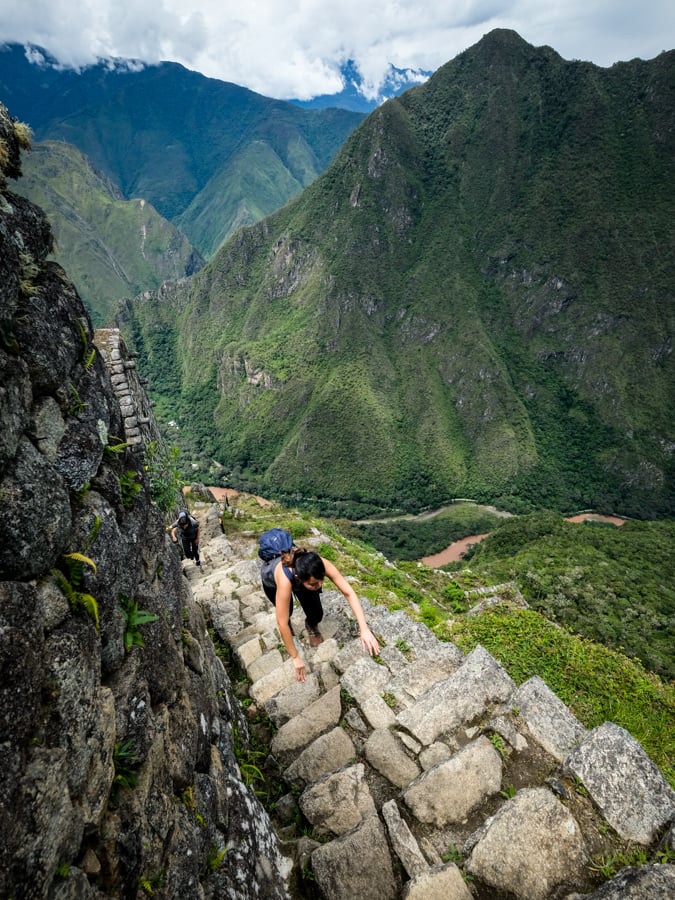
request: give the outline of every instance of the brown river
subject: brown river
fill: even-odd
[[[450,562],[461,560],[469,548],[487,537],[489,533],[468,536],[452,543],[442,551],[428,556],[422,557],[421,562],[428,566],[438,568]],[[588,512],[565,518],[566,521],[578,523],[588,521],[608,522],[617,526],[623,525],[626,520],[616,516],[609,516]],[[232,488],[208,487],[217,502],[227,501],[231,498],[236,497],[239,492]],[[399,517],[408,520],[417,518],[422,519],[433,517],[448,507],[444,507],[440,509],[423,513],[417,516],[411,514]],[[508,516],[511,514],[496,509],[490,506],[485,506],[484,508],[503,516]],[[257,502],[263,507],[270,506],[270,502],[261,497],[256,497]],[[361,520],[364,524],[374,520]],[[394,521],[394,519],[389,519],[385,521]]]
[[[482,541],[490,533],[469,536],[454,542],[438,553],[421,558],[421,562],[431,567],[439,567],[453,561],[459,561],[470,547]],[[577,523],[587,521],[597,521],[608,522],[617,526],[623,525],[625,520],[615,516],[608,516],[592,513],[584,513],[570,517],[566,517],[566,521]]]

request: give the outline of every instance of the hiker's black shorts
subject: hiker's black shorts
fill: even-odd
[[[292,587],[289,615],[289,620],[293,610],[293,600],[297,599],[306,616],[308,624],[312,627],[316,627],[320,623],[323,618],[324,613],[321,601],[321,589],[317,590],[311,590],[305,587],[302,585]],[[273,588],[263,582],[262,586],[265,593],[272,604],[276,606],[276,584]]]

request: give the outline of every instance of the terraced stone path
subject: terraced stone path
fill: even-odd
[[[248,692],[254,708],[263,709],[276,726],[270,749],[288,790],[273,810],[283,853],[289,857],[288,896],[316,896],[331,900],[469,900],[473,898],[544,900],[581,897],[666,899],[675,896],[675,865],[655,865],[626,869],[604,885],[588,864],[622,839],[646,847],[674,845],[675,794],[637,742],[626,731],[609,722],[589,732],[538,676],[519,686],[482,646],[466,655],[402,612],[363,603],[367,618],[383,649],[376,660],[363,653],[348,606],[337,591],[324,591],[324,643],[311,650],[303,634],[303,610],[294,611],[293,626],[310,674],[299,684],[277,633],[274,611],[261,590],[255,540],[237,539],[235,546],[219,529],[217,505],[198,504],[195,513],[201,520],[202,568],[183,563],[194,593],[221,639],[229,644],[250,681]],[[297,830],[298,809],[311,828],[311,839]],[[299,872],[311,877],[312,894],[298,888]],[[324,535],[302,543],[330,543]]]

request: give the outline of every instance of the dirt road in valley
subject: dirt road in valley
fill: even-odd
[[[473,535],[454,542],[446,548],[438,553],[421,558],[421,562],[428,566],[437,568],[453,561],[459,561],[464,555],[470,547],[478,543],[488,536],[488,533],[484,534]]]

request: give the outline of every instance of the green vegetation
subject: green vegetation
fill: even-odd
[[[132,507],[135,499],[142,490],[142,485],[139,480],[139,473],[133,470],[127,470],[119,474],[119,482],[124,506],[128,509]]]
[[[201,258],[186,238],[157,213],[151,204],[139,199],[125,200],[107,178],[93,169],[89,160],[72,145],[61,141],[47,141],[34,144],[32,152],[22,160],[23,177],[12,188],[45,210],[52,224],[56,240],[54,257],[65,269],[80,293],[96,325],[108,324],[121,300],[146,290],[157,289],[164,280],[185,277],[202,264]]]
[[[116,803],[120,789],[132,789],[138,784],[138,774],[137,770],[140,764],[134,740],[130,738],[122,742],[115,743],[113,752],[114,776],[111,794],[111,800]]]
[[[463,592],[478,582],[491,584],[515,582],[530,606],[571,630],[638,659],[646,668],[669,680],[675,678],[675,584],[673,580],[675,552],[675,521],[650,522],[628,521],[621,528],[604,522],[569,523],[556,513],[544,511],[523,516],[499,517],[492,515],[482,523],[489,536],[470,550],[461,561],[443,567],[456,575],[435,593],[435,600],[444,610],[461,613],[469,607]],[[341,521],[341,532],[351,537],[368,535],[371,544],[399,563],[415,550],[417,558],[426,554],[423,538],[434,539],[432,551],[470,533],[471,518],[464,524],[463,515],[473,507],[462,504],[432,518],[399,519],[367,526]],[[421,600],[420,615],[432,628],[437,619],[437,611]],[[400,526],[402,537],[395,536]]]
[[[669,446],[675,391],[675,357],[667,351],[674,327],[670,262],[658,249],[669,242],[675,210],[661,187],[675,180],[675,152],[663,135],[674,82],[672,54],[602,69],[586,63],[567,62],[545,48],[533,48],[510,32],[496,31],[436,72],[426,84],[380,107],[355,130],[325,172],[277,213],[234,234],[192,280],[130,306],[129,321],[161,420],[177,422],[177,441],[184,453],[185,476],[248,490],[337,517],[380,518],[385,511],[416,512],[463,496],[521,513],[547,508],[563,512],[590,507],[646,519],[673,515],[675,466]],[[412,532],[367,526],[366,541],[389,540],[387,555],[417,557]],[[164,382],[152,343],[161,323],[169,323],[175,385]]]
[[[629,866],[640,866],[649,863],[649,855],[645,849],[641,847],[634,847],[626,851],[622,851],[612,852],[594,857],[589,865],[589,869],[607,879],[611,878],[615,875],[622,869]]]
[[[120,602],[122,606],[125,620],[124,643],[125,652],[129,653],[134,646],[143,648],[145,645],[140,626],[145,624],[149,624],[158,620],[158,616],[145,610],[139,609],[136,601],[120,595]]]
[[[462,853],[459,851],[454,843],[451,843],[447,852],[441,857],[444,862],[452,862],[458,865],[462,862],[463,858]]]
[[[149,478],[151,498],[165,514],[171,513],[178,506],[181,496],[182,483],[178,469],[179,449],[175,447],[168,447],[163,444],[154,441],[147,444],[145,468]]]
[[[675,687],[661,682],[658,677],[645,671],[640,664],[618,652],[573,634],[549,622],[538,612],[500,607],[477,616],[458,619],[436,631],[438,635],[452,641],[467,653],[479,644],[496,657],[518,684],[538,674],[588,729],[610,720],[625,728],[640,742],[671,782],[675,784]]]
[[[645,667],[669,679],[675,678],[675,563],[675,522],[628,522],[620,527],[589,523],[568,523],[552,512],[505,519],[494,532],[469,553],[463,562],[484,580],[494,583],[515,580],[529,604],[548,618],[576,632],[641,660]]]
[[[84,567],[88,565],[95,573],[97,568],[95,562],[84,554],[77,552],[72,552],[61,555],[57,566],[51,570],[51,574],[64,595],[72,606],[84,608],[94,621],[97,630],[100,630],[98,603],[92,595],[80,590],[84,573]]]
[[[77,76],[78,90],[63,90],[48,79],[37,76],[40,68],[14,56],[8,81],[22,84],[21,95],[39,140],[23,162],[24,176],[14,188],[47,211],[56,235],[56,257],[70,275],[98,325],[109,323],[121,300],[194,273],[234,230],[275,211],[317,177],[363,115],[342,110],[304,110],[291,103],[270,100],[252,92],[164,64],[149,72],[134,73],[123,92],[114,85],[115,73],[84,71]],[[17,122],[14,129],[24,148],[30,145],[27,127]],[[176,104],[175,96],[190,96],[190,104]]]
[[[341,528],[348,535],[373,545],[391,560],[416,560],[439,552],[455,541],[471,535],[490,532],[504,520],[500,517],[478,506],[470,504],[457,504],[427,518],[420,516],[413,520],[401,518],[363,523],[342,523]]]
[[[228,849],[227,847],[223,848],[213,847],[210,852],[208,860],[208,868],[210,872],[216,872],[224,865]]]
[[[152,875],[140,877],[139,885],[139,889],[149,896],[153,896],[156,890],[164,886],[166,881],[166,876],[162,869],[160,871]]]

